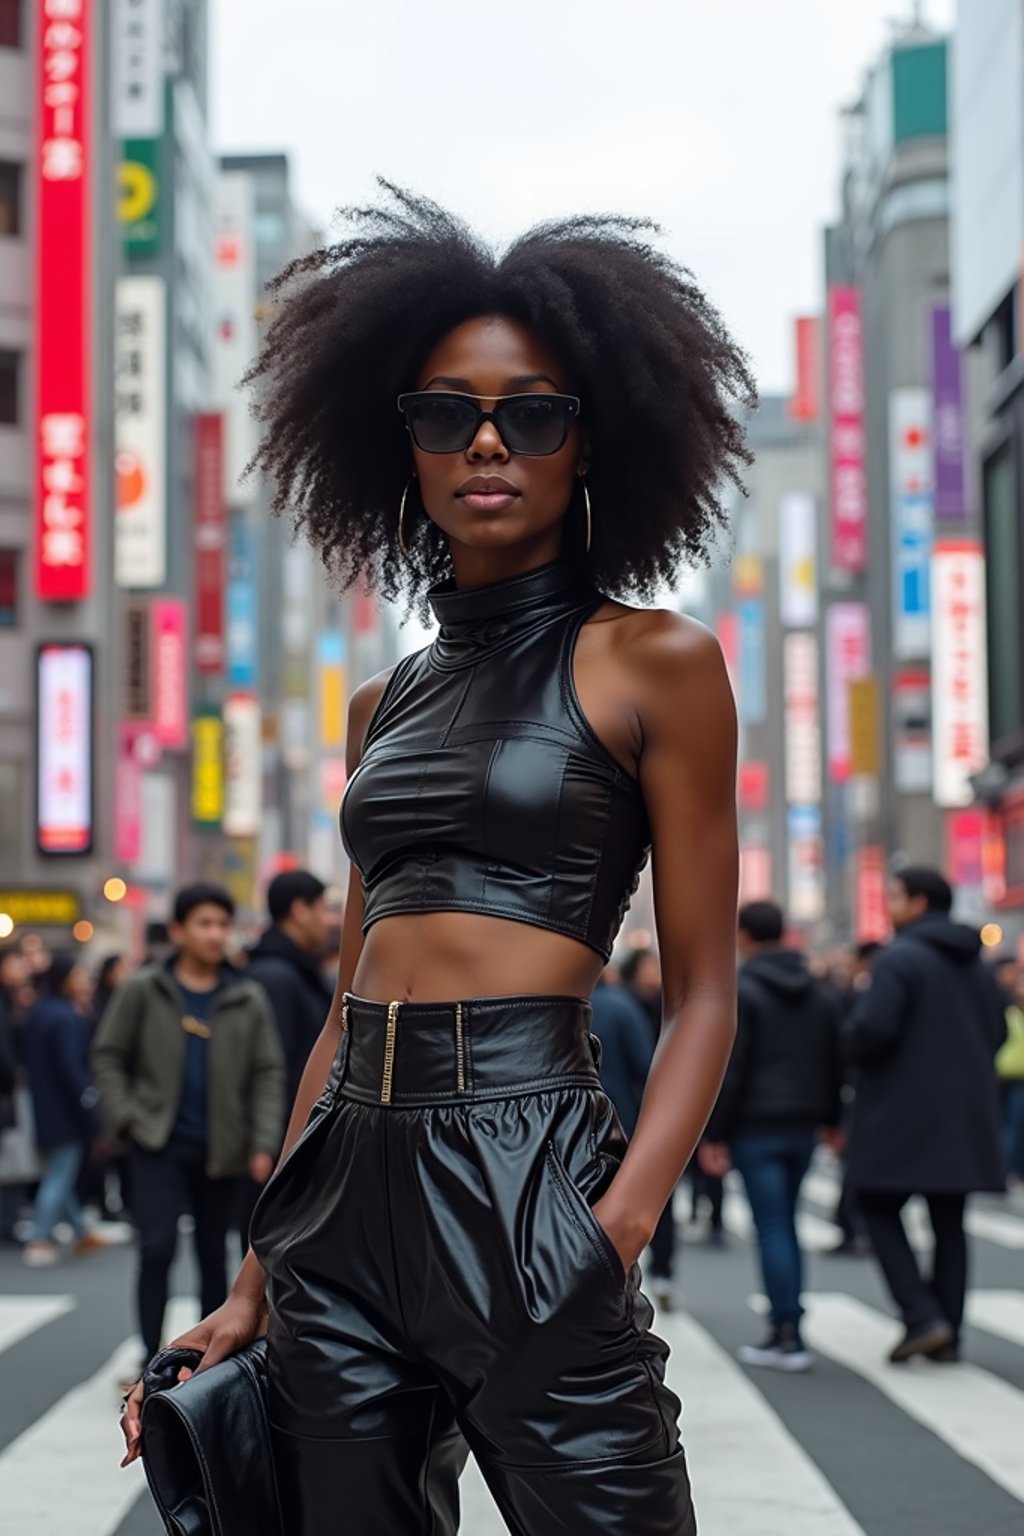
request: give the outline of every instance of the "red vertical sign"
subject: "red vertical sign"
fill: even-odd
[[[820,323],[818,317],[798,317],[795,321],[795,348],[796,378],[794,391],[790,401],[790,415],[793,420],[804,422],[812,422],[817,420],[820,414]]]
[[[198,673],[213,675],[223,672],[225,657],[224,605],[227,553],[227,516],[223,488],[223,416],[218,413],[201,413],[195,417],[195,503],[194,512],[195,590],[195,620],[194,653]]]
[[[34,571],[36,596],[47,603],[84,600],[90,593],[89,402],[89,140],[90,107],[89,50],[91,19],[90,0],[42,0],[36,86],[38,131],[34,164],[37,200],[37,281],[34,307],[37,374],[34,463],[35,483]]]
[[[867,496],[864,412],[865,407],[863,337],[860,292],[856,286],[830,285],[828,291],[831,530],[831,557],[834,568],[852,572],[862,572],[866,566]]]
[[[151,644],[153,684],[153,731],[161,745],[172,750],[184,750],[189,740],[187,642],[187,609],[184,600],[166,597],[153,602]]]
[[[887,897],[887,861],[884,847],[871,845],[861,848],[856,854],[856,937],[858,942],[886,942],[891,934]]]

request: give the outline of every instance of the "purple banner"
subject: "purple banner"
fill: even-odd
[[[948,305],[933,305],[931,312],[933,434],[934,454],[934,515],[937,520],[962,520],[966,514],[964,472],[964,434],[961,359],[951,334],[951,313]]]

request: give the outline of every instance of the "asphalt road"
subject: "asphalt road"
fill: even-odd
[[[658,1327],[673,1347],[669,1381],[685,1401],[684,1428],[702,1536],[1019,1536],[1024,1527],[1024,1202],[978,1201],[973,1208],[974,1283],[964,1365],[884,1366],[881,1356],[898,1333],[871,1259],[830,1256],[821,1251],[834,1237],[825,1220],[832,1198],[831,1172],[824,1167],[811,1177],[804,1227],[810,1251],[807,1335],[816,1357],[814,1370],[799,1378],[747,1371],[734,1361],[737,1345],[760,1336],[758,1282],[743,1197],[731,1193],[727,1208],[729,1242],[723,1252],[706,1246],[701,1228],[686,1224],[687,1200],[676,1201],[682,1237],[677,1308],[659,1315]],[[25,1269],[15,1249],[0,1249],[0,1525],[6,1536],[160,1536],[139,1470],[118,1471],[117,1379],[138,1362],[139,1346],[132,1336],[132,1255],[129,1247],[41,1271]],[[472,1467],[464,1480],[463,1529],[472,1536],[498,1536],[505,1529]],[[169,1326],[183,1327],[193,1314],[187,1256],[176,1269],[179,1294]]]

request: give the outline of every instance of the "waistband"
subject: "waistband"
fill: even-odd
[[[345,994],[345,1030],[327,1084],[330,1097],[386,1106],[411,1107],[508,1097],[571,1086],[601,1087],[597,1067],[599,1045],[590,1032],[591,1004],[575,997],[527,995],[434,1002],[375,1002]]]

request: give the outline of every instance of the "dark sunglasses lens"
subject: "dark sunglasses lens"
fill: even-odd
[[[457,452],[467,447],[475,432],[479,413],[471,402],[441,395],[435,397],[422,395],[409,401],[406,406],[407,417],[415,441],[420,448],[428,452]]]
[[[543,455],[557,452],[565,442],[572,417],[572,405],[568,400],[541,395],[522,396],[499,404],[496,411],[497,423],[508,450],[526,454]]]

